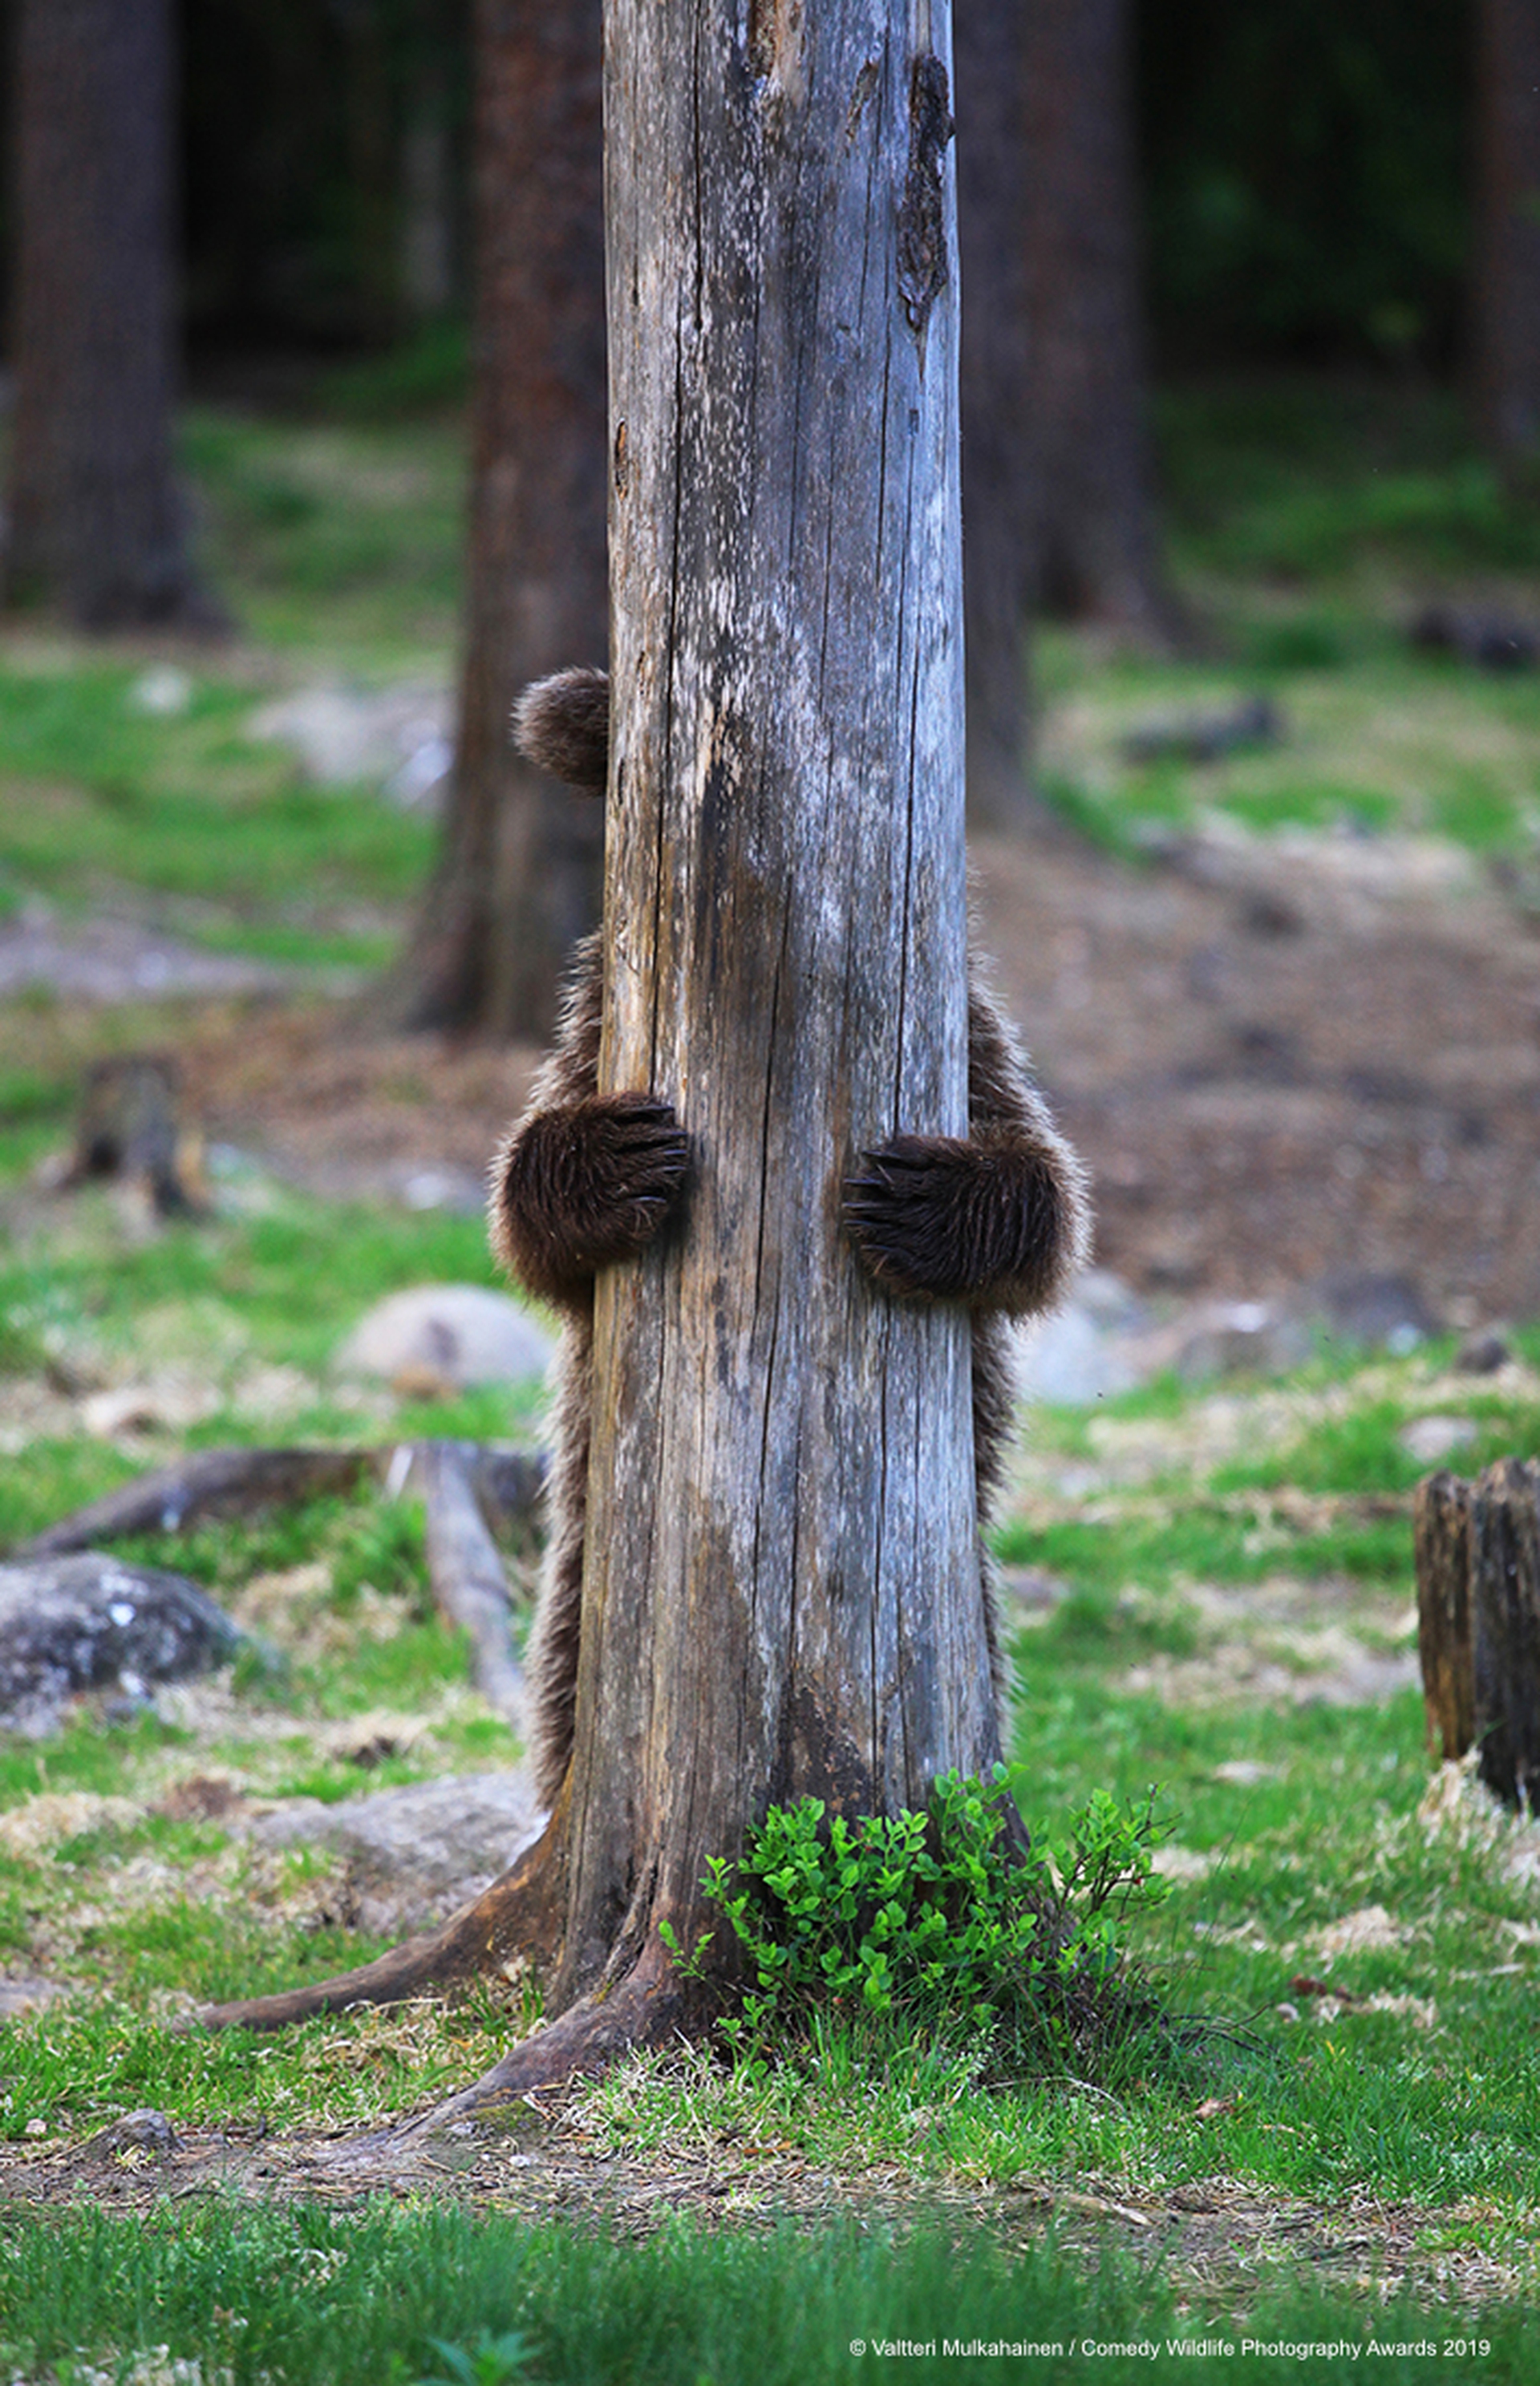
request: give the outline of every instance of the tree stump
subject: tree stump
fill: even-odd
[[[1472,1483],[1442,1470],[1419,1485],[1415,1506],[1420,1650],[1430,1743],[1446,1762],[1458,1761],[1473,1746],[1478,1748],[1480,1777],[1506,1802],[1540,1814],[1540,1462],[1507,1459],[1489,1468]]]

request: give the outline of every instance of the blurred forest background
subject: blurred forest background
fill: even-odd
[[[1399,1275],[1429,1315],[1540,1310],[1533,1207],[1533,921],[1540,903],[1540,9],[1529,0],[963,0],[956,29],[970,815],[986,934],[1046,1079],[1098,1169],[1102,1259],[1141,1289],[1247,1297],[1356,1267]],[[509,705],[531,676],[605,651],[604,415],[598,0],[532,8],[505,0],[12,0],[0,13],[13,163],[4,202],[9,464],[0,691],[5,985],[65,991],[92,973],[61,949],[85,930],[173,986],[208,985],[214,952],[274,999],[217,1049],[183,1035],[185,1065],[214,1129],[263,1145],[345,1139],[335,1070],[297,1060],[345,1036],[376,1055],[353,1142],[420,1178],[432,1150],[468,1209],[490,1117],[550,1029],[562,956],[598,910],[600,822],[511,753]],[[442,1106],[388,1127],[378,1090],[411,1034],[440,1038]],[[478,1042],[502,1070],[473,1116],[447,1091]],[[44,1077],[90,1044],[56,1027]],[[335,1147],[314,1181],[359,1177]]]

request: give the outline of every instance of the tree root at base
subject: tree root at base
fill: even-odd
[[[540,1839],[470,1904],[435,1931],[411,1938],[370,1964],[299,1989],[207,2007],[197,2018],[204,2028],[271,2029],[360,2003],[387,2006],[467,1986],[521,1957],[541,1966],[553,1958],[562,1928],[565,1865],[564,1832],[559,1827],[560,1808]]]
[[[660,1948],[653,1963],[644,1955],[631,1972],[581,1998],[548,2026],[517,2043],[478,2080],[395,2132],[394,2143],[403,2147],[436,2134],[450,2123],[476,2118],[516,2098],[565,2085],[577,2075],[598,2071],[641,2047],[661,2047],[698,2029],[703,2015],[700,2003]]]

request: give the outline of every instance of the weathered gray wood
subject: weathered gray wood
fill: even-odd
[[[471,1469],[457,1445],[445,1441],[422,1445],[427,1563],[435,1601],[447,1619],[466,1630],[471,1639],[474,1684],[494,1710],[517,1726],[523,1723],[524,1679],[511,1650],[509,1589],[501,1560],[477,1503]]]
[[[1419,1616],[1419,1646],[1430,1748],[1445,1762],[1457,1762],[1471,1743],[1473,1730],[1470,1605],[1471,1486],[1446,1469],[1423,1478],[1414,1499],[1414,1532]]]
[[[28,1559],[74,1551],[131,1535],[178,1531],[207,1520],[244,1516],[330,1493],[350,1494],[371,1472],[398,1492],[410,1483],[422,1489],[421,1461],[428,1443],[370,1448],[235,1448],[194,1453],[174,1466],[158,1469],[73,1512],[18,1549],[15,1556]],[[456,1443],[478,1501],[506,1530],[526,1534],[534,1529],[546,1470],[545,1454],[468,1443]]]
[[[239,1517],[330,1492],[351,1492],[370,1464],[372,1453],[361,1450],[299,1448],[238,1448],[196,1452],[170,1468],[159,1469],[91,1502],[33,1537],[16,1554],[26,1559],[83,1549],[95,1543],[131,1535],[177,1531],[211,1518]]]
[[[859,0],[805,9],[776,0],[609,0],[606,96],[612,421],[612,735],[602,1087],[650,1087],[674,1101],[695,1148],[687,1222],[660,1250],[600,1277],[566,1951],[552,2002],[629,1969],[666,1971],[652,1933],[665,1916],[688,1938],[701,1917],[700,1876],[768,1802],[814,1791],[852,1811],[921,1802],[940,1770],[983,1768],[997,1752],[974,1520],[967,1320],[959,1309],[898,1305],[863,1279],[838,1224],[841,1182],[860,1151],[898,1131],[966,1133],[962,657],[956,421],[957,298],[944,7]]]
[[[1478,1480],[1471,1526],[1471,1647],[1474,1727],[1479,1742],[1481,1777],[1505,1802],[1540,1813],[1540,1463],[1509,1459],[1488,1469]]]
[[[1442,1472],[1420,1485],[1416,1505],[1420,1646],[1431,1741],[1436,1737],[1444,1761],[1456,1761],[1476,1745],[1482,1780],[1507,1802],[1540,1813],[1540,1462],[1499,1461],[1472,1483]]]
[[[539,1538],[540,1513],[549,1463],[548,1452],[537,1450],[519,1450],[460,1439],[412,1442],[387,1447],[371,1453],[372,1466],[393,1498],[406,1493],[428,1499],[430,1455],[436,1450],[452,1450],[468,1480],[483,1519],[518,1543],[533,1547]]]
[[[975,1519],[969,1320],[961,1306],[893,1301],[862,1276],[840,1226],[841,1185],[863,1150],[903,1130],[962,1136],[966,1127],[961,595],[956,445],[956,278],[947,83],[951,25],[940,0],[606,0],[612,687],[601,1092],[648,1088],[674,1103],[694,1150],[686,1215],[639,1262],[600,1272],[574,1754],[543,1840],[449,1929],[349,1978],[210,2016],[267,2027],[356,1994],[385,1999],[525,1946],[548,1956],[547,2007],[557,2018],[422,2127],[669,2035],[693,2008],[658,1926],[691,1945],[705,1923],[701,1877],[771,1802],[814,1792],[849,1812],[921,1803],[941,1770],[984,1771],[999,1752]]]

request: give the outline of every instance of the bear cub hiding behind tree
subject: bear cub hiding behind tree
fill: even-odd
[[[496,1258],[528,1290],[558,1306],[565,1319],[549,1484],[550,1533],[527,1655],[532,1767],[539,1798],[553,1803],[572,1754],[590,1424],[593,1289],[598,1270],[639,1252],[659,1233],[680,1199],[689,1163],[688,1138],[669,1104],[646,1092],[598,1092],[602,995],[602,938],[595,934],[578,948],[557,1042],[537,1076],[527,1110],[500,1145],[491,1171],[490,1235]],[[967,1138],[900,1135],[864,1155],[845,1187],[843,1223],[860,1260],[877,1282],[899,1298],[962,1301],[971,1312],[975,1458],[980,1526],[996,1486],[1011,1419],[1012,1386],[1004,1321],[1052,1308],[1086,1254],[1089,1231],[1084,1174],[1027,1080],[1013,1036],[969,964]],[[574,669],[528,688],[514,713],[515,740],[528,759],[575,786],[603,794],[608,770],[609,688],[603,672]],[[988,1639],[998,1691],[1002,1687],[994,1594],[984,1561]]]

